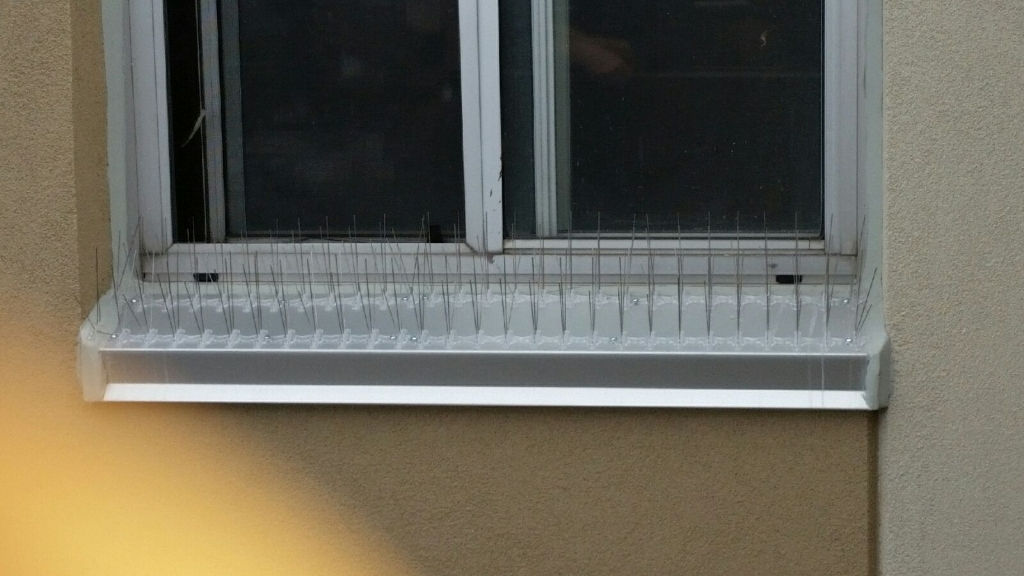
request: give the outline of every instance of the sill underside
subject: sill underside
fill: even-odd
[[[368,300],[357,295],[337,299],[299,294],[288,301],[226,299],[197,290],[171,305],[163,296],[124,297],[116,315],[113,294],[109,292],[80,330],[79,369],[87,399],[111,401],[279,403],[770,408],[872,410],[886,404],[887,339],[869,309],[848,298],[836,298],[831,309],[816,304],[815,291],[772,295],[771,324],[762,299],[747,293],[739,304],[717,294],[711,308],[695,294],[682,293],[674,300],[652,289],[649,296],[585,297],[578,295],[539,295],[512,308],[513,298],[483,293],[451,299],[453,322],[429,315],[447,309],[436,296]],[[234,326],[262,311],[264,325],[283,329],[244,335],[238,327],[227,333],[212,323],[219,317]],[[354,333],[363,312],[375,319],[370,333]],[[330,308],[337,302],[354,327],[341,330],[342,310]],[[416,333],[400,327],[419,323],[426,328]],[[451,333],[429,330],[451,323]],[[299,323],[308,308],[312,324]],[[474,318],[481,329],[468,332]],[[856,323],[858,309],[863,310],[864,321]]]
[[[538,351],[448,351],[257,349],[97,349],[106,383],[98,399],[108,401],[231,402],[489,405],[874,409],[874,398],[863,390],[871,360],[867,353],[826,353],[814,354],[599,351],[594,352]]]

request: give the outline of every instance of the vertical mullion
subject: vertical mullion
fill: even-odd
[[[532,43],[533,67],[535,187],[537,234],[543,237],[550,237],[571,226],[570,202],[571,196],[570,101],[568,0],[532,0]]]
[[[241,99],[241,78],[238,0],[221,0],[219,17],[222,60],[220,75],[223,80],[223,108],[224,180],[226,187],[224,196],[225,220],[228,230],[236,234],[246,234],[244,164],[244,152]]]
[[[135,137],[136,143],[136,177],[143,246],[147,251],[164,252],[173,240],[168,114],[166,52],[163,6],[161,0],[139,0],[130,4],[130,19]]]
[[[827,225],[834,217],[835,231],[825,230],[826,239],[833,232],[835,244],[828,250],[847,254],[856,253],[857,231],[859,219],[858,198],[858,90],[859,44],[858,40],[859,2],[843,0],[826,0],[824,19],[824,112],[824,221]]]
[[[466,243],[479,252],[496,253],[501,251],[503,236],[502,203],[500,85],[498,10],[497,3],[484,0],[459,0],[461,75],[463,119],[463,141],[466,219]]]
[[[500,69],[499,46],[499,14],[497,2],[482,0],[478,14],[480,18],[479,39],[482,124],[483,198],[484,225],[483,234],[486,239],[485,252],[494,253],[501,252],[503,241],[502,135],[501,130]]]
[[[535,186],[536,212],[536,232],[538,236],[549,237],[557,234],[556,142],[555,135],[554,36],[552,18],[552,0],[531,0],[533,73]]]
[[[571,85],[569,0],[551,0],[553,4],[551,14],[551,20],[553,27],[553,73],[554,131],[553,136],[556,174],[555,183],[557,207],[556,230],[569,230],[572,226],[571,199]]]
[[[205,179],[207,194],[206,198],[208,219],[207,225],[210,242],[221,242],[225,240],[225,208],[221,93],[219,56],[220,52],[217,6],[216,0],[200,0],[200,28],[202,36],[202,71],[204,110],[205,115],[204,126],[206,169]]]

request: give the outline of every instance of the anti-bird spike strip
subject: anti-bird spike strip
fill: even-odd
[[[863,274],[860,253],[855,265],[834,256],[823,256],[822,284],[801,281],[803,262],[798,214],[793,219],[792,289],[776,288],[767,215],[762,213],[762,238],[745,245],[738,213],[734,239],[716,247],[711,216],[707,215],[704,270],[699,259],[688,259],[684,249],[686,235],[678,223],[675,240],[659,248],[653,243],[648,216],[643,223],[647,241],[638,243],[635,217],[627,237],[611,243],[599,227],[596,237],[574,236],[576,251],[590,259],[590,286],[576,285],[571,257],[539,241],[535,251],[484,256],[449,244],[409,246],[380,224],[380,243],[362,243],[354,236],[336,240],[325,227],[318,230],[319,245],[304,249],[252,243],[207,249],[195,245],[163,257],[140,249],[140,229],[118,243],[110,298],[101,297],[90,323],[117,337],[117,346],[147,345],[260,347],[286,345],[322,348],[485,349],[762,350],[826,350],[842,345],[856,346],[861,330],[873,308],[870,301],[879,271]],[[755,272],[742,251],[761,248],[763,255],[763,286],[748,281]],[[834,298],[836,284],[847,284],[850,298]],[[832,220],[826,230],[826,247],[835,246]],[[420,239],[430,239],[426,217],[420,222]],[[716,273],[733,276],[730,290]],[[296,234],[295,244],[312,240]],[[518,265],[525,253],[530,268]],[[544,280],[551,274],[554,280],[549,290]]]

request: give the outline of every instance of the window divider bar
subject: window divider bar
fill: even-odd
[[[568,0],[531,0],[532,30],[534,121],[535,194],[537,233],[540,237],[555,237],[561,231],[571,228],[571,127]]]
[[[555,96],[553,6],[553,0],[531,0],[532,24],[532,48],[533,72],[535,188],[536,226],[538,236],[549,237],[557,234],[557,144],[555,132]]]
[[[486,253],[501,252],[503,240],[500,75],[498,9],[496,3],[483,0],[459,0],[459,10],[463,121],[463,139],[466,219],[465,241],[474,251]]]
[[[223,53],[222,66],[220,70],[224,85],[224,107],[222,119],[224,126],[224,183],[226,187],[224,198],[224,222],[233,233],[247,233],[245,205],[244,148],[241,109],[241,81],[238,0],[220,0],[220,21],[221,49]]]
[[[200,0],[200,19],[204,113],[203,135],[205,139],[205,151],[206,173],[205,181],[207,210],[205,223],[210,241],[215,242],[223,241],[226,237],[223,140],[222,125],[222,104],[220,60],[220,44],[218,24],[217,0]]]
[[[144,249],[161,253],[170,246],[173,240],[171,197],[171,182],[167,93],[167,76],[163,4],[161,0],[138,0],[130,4],[130,34],[136,152],[136,170],[137,199],[140,210],[139,217],[142,228],[141,236]]]
[[[823,143],[824,165],[824,232],[826,240],[831,236],[833,244],[827,247],[831,253],[855,254],[859,227],[858,138],[857,112],[858,104],[858,79],[860,67],[858,21],[859,1],[826,0],[824,19],[824,139]],[[833,220],[835,229],[827,229]]]
[[[257,270],[265,277],[272,268],[276,275],[267,284],[287,283],[301,287],[310,282],[316,284],[357,285],[361,282],[383,283],[403,291],[411,284],[462,284],[464,288],[474,279],[480,288],[498,283],[500,279],[523,283],[522,293],[527,293],[526,282],[556,283],[569,277],[561,266],[566,259],[567,243],[562,239],[541,250],[535,246],[521,246],[503,253],[486,257],[459,249],[456,244],[438,244],[428,263],[419,243],[391,244],[388,258],[396,266],[397,278],[371,264],[368,270],[362,264],[379,258],[380,250],[371,243],[306,243],[296,252],[282,251],[272,243],[175,245],[167,253],[151,255],[143,266],[145,282],[194,282],[221,283],[222,290],[240,289],[254,279]],[[610,240],[599,257],[605,286],[612,287],[622,274],[633,284],[652,281],[657,284],[674,286],[682,271],[684,286],[694,287],[711,278],[716,291],[726,286],[735,287],[736,278],[762,278],[768,269],[770,275],[799,275],[808,284],[823,284],[827,264],[832,281],[845,286],[840,293],[849,294],[858,270],[855,256],[827,257],[821,252],[821,241],[801,241],[799,271],[793,258],[791,241],[773,240],[768,244],[769,259],[764,259],[765,247],[755,242],[741,244],[739,253],[729,240],[716,240],[710,251],[697,240],[685,247],[693,249],[690,257],[679,260],[673,242],[653,244],[651,257],[633,257],[625,270],[615,265],[629,254],[642,255],[631,250],[628,242]],[[587,291],[593,288],[596,252],[588,249],[589,255],[579,256],[573,277],[579,287]],[[434,270],[433,281],[427,273],[416,277],[412,270]],[[761,284],[747,280],[744,284],[753,289]],[[709,275],[707,256],[714,261]]]
[[[556,226],[558,230],[568,230],[572,228],[571,190],[572,182],[571,137],[571,81],[569,0],[550,0],[553,4],[551,12],[551,22],[553,26],[553,77],[554,127],[555,179],[557,210]]]

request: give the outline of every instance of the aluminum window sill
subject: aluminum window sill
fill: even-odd
[[[744,292],[737,308],[733,289],[721,286],[722,294],[713,295],[709,337],[702,290],[683,292],[684,308],[682,316],[668,289],[656,291],[650,313],[642,297],[626,300],[619,329],[617,296],[602,292],[593,305],[588,296],[543,294],[535,308],[525,296],[507,298],[493,292],[478,295],[476,324],[471,319],[468,298],[455,298],[460,309],[445,323],[436,295],[425,296],[418,322],[415,307],[396,298],[391,316],[383,302],[374,308],[375,320],[359,329],[356,321],[363,313],[353,296],[268,300],[259,305],[263,330],[257,331],[252,307],[233,299],[192,293],[169,306],[162,295],[132,303],[124,295],[115,313],[113,291],[103,297],[80,331],[79,368],[86,399],[95,401],[545,406],[665,407],[874,410],[887,404],[888,341],[878,317],[846,298],[833,297],[826,334],[822,290],[809,285],[801,289],[801,334],[795,334],[795,294],[777,286],[770,313],[765,316],[764,295]],[[335,301],[342,307],[346,328],[341,331]],[[565,301],[565,328],[562,332],[561,302]],[[237,324],[226,329],[232,313]],[[594,324],[585,317],[593,311]]]

